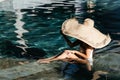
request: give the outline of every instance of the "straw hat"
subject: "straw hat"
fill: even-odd
[[[85,19],[83,24],[80,24],[77,19],[73,18],[71,19],[69,19],[65,21],[62,25],[62,30],[63,34],[76,38],[84,42],[92,47],[97,48],[101,48],[105,46],[110,43],[111,39],[109,35],[106,35],[97,30],[94,26],[94,21],[93,20],[89,18]]]

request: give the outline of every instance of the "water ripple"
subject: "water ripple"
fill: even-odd
[[[68,47],[64,40],[61,36],[59,32],[61,28],[61,26],[64,21],[64,20],[68,19],[72,17],[77,17],[81,23],[86,17],[89,17],[95,20],[95,27],[96,25],[99,30],[99,28],[103,30],[103,32],[107,32],[111,34],[112,39],[117,39],[119,42],[120,31],[119,27],[120,25],[119,23],[120,19],[119,15],[120,9],[120,5],[119,7],[120,0],[113,0],[115,1],[109,0],[91,0],[87,1],[86,3],[86,0],[19,0],[21,1],[15,0],[6,0],[2,2],[0,2],[0,40],[2,41],[6,39],[10,40],[11,41],[16,42],[23,45],[25,47],[37,47],[45,49],[50,55],[55,54],[56,54],[62,50],[66,49]],[[119,48],[119,44],[114,42],[105,48],[100,50],[96,50],[99,52],[109,50],[113,50]],[[89,1],[91,1],[93,2],[89,2]],[[99,24],[99,25],[97,24],[98,22]],[[52,51],[54,50],[55,52]]]

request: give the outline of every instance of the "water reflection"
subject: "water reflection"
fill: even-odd
[[[96,5],[95,2],[95,0],[87,0],[87,5],[88,11],[86,12],[91,13],[95,12],[95,9],[94,9]]]
[[[0,0],[0,2],[1,2],[5,0]]]
[[[15,14],[16,12],[16,23],[14,24],[16,29],[18,29],[14,32],[18,34],[16,37],[19,39],[21,39],[16,41],[17,42],[23,46],[24,47],[19,46],[26,52],[25,48],[27,48],[28,47],[25,42],[27,41],[25,39],[24,41],[23,34],[29,31],[27,29],[26,31],[23,27],[24,24],[26,24],[22,21],[21,20],[23,17],[24,12],[23,14],[20,10],[16,10]]]
[[[67,48],[68,50],[68,47],[64,40],[60,34],[59,32],[61,27],[62,22],[66,19],[73,17],[77,17],[81,22],[85,19],[83,18],[89,17],[95,20],[95,26],[103,32],[108,33],[112,36],[112,39],[115,39],[119,41],[120,37],[120,32],[119,23],[120,19],[119,15],[120,9],[120,0],[114,0],[116,1],[110,0],[64,0],[19,0],[21,1],[15,0],[7,0],[0,2],[0,19],[1,17],[0,24],[4,27],[0,27],[1,33],[2,36],[6,36],[4,37],[0,37],[2,38],[1,40],[7,36],[8,39],[14,42],[16,42],[22,45],[21,47],[35,47],[40,48],[42,47],[48,54],[49,55],[53,55],[58,53],[61,51],[62,51]],[[115,48],[116,43],[112,43],[110,46],[105,49],[101,49],[104,51],[104,50],[108,50],[114,47]],[[5,28],[6,26],[10,26],[6,24],[10,24],[13,26],[8,28],[7,27],[7,32]],[[11,16],[14,16],[14,18],[12,17],[11,19]],[[15,14],[11,14],[11,12],[13,13]],[[2,16],[4,15],[5,17]],[[8,21],[11,20],[13,21]],[[26,42],[27,39],[27,44]],[[7,18],[6,16],[7,14]],[[54,49],[54,53],[53,51]]]

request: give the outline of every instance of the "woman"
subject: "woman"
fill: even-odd
[[[38,62],[43,63],[48,63],[52,61],[59,60],[66,61],[72,63],[77,63],[86,64],[87,68],[90,72],[91,68],[92,64],[93,66],[93,50],[96,48],[100,48],[104,47],[108,44],[110,43],[111,39],[109,35],[106,35],[102,33],[95,28],[94,27],[94,22],[93,20],[88,18],[84,20],[84,23],[82,24],[79,23],[77,19],[74,18],[66,20],[62,25],[62,28],[61,33],[70,47],[73,47],[77,45],[81,45],[80,46],[81,49],[79,51],[75,50],[66,50],[62,53],[58,55],[45,59],[39,59]],[[77,39],[76,41],[72,43],[66,36],[66,35]]]

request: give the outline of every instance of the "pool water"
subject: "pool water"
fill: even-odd
[[[120,46],[119,47],[120,41],[119,43],[120,37],[120,22],[119,24],[120,18],[119,14],[120,10],[120,0],[114,0],[116,1],[110,0],[43,0],[19,0],[21,1],[15,0],[4,0],[0,2],[0,50],[1,54],[6,53],[7,50],[10,49],[7,42],[5,41],[8,41],[12,43],[12,45],[18,46],[23,49],[23,51],[27,48],[37,48],[43,50],[46,54],[47,52],[47,56],[51,56],[57,54],[66,49],[69,49],[68,45],[67,45],[62,36],[60,33],[61,26],[64,21],[65,20],[70,18],[75,17],[82,23],[85,18],[89,17],[95,20],[95,27],[97,28],[104,33],[109,33],[111,36],[113,40],[110,44],[110,45],[99,51],[111,50],[112,48],[113,52],[115,48],[119,48]],[[5,55],[1,55],[2,58]],[[7,48],[5,47],[8,46]]]

